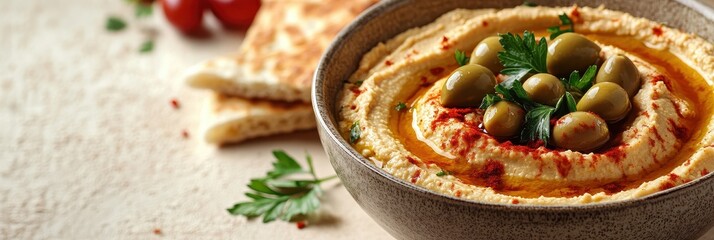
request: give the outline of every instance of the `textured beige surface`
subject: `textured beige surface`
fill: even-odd
[[[110,13],[133,19],[133,11],[120,0],[78,1],[1,0],[0,21],[0,95],[0,239],[334,239],[338,237],[349,239],[389,239],[388,235],[362,211],[342,187],[328,184],[324,208],[335,215],[331,220],[299,230],[292,224],[278,222],[266,224],[228,215],[224,210],[238,200],[244,200],[245,183],[251,178],[263,175],[270,168],[272,148],[281,148],[301,159],[306,151],[314,155],[319,174],[325,176],[333,172],[314,132],[310,131],[247,142],[241,145],[217,150],[197,137],[201,110],[206,92],[188,89],[179,78],[183,69],[198,62],[237,50],[242,35],[216,30],[212,39],[194,40],[184,38],[168,27],[160,11],[142,25],[159,27],[154,53],[142,55],[136,52],[143,39],[135,20],[124,32],[109,33],[104,30],[104,21]],[[175,111],[168,102],[175,97],[182,103],[181,109]],[[194,134],[188,139],[181,138],[183,128]],[[162,230],[161,237],[153,233],[155,227]]]
[[[325,197],[325,212],[333,213],[323,223],[299,230],[292,224],[278,222],[267,224],[227,215],[224,209],[238,200],[244,200],[245,183],[252,177],[260,176],[270,168],[270,150],[281,147],[300,159],[306,150],[314,155],[319,174],[323,176],[333,173],[315,133],[311,131],[256,140],[218,150],[192,135],[187,140],[181,137],[182,130],[197,132],[204,92],[190,90],[179,81],[181,70],[197,62],[236,50],[241,34],[230,34],[216,30],[212,39],[194,40],[183,38],[167,26],[160,12],[142,25],[158,27],[156,50],[144,56],[135,52],[143,38],[134,21],[125,32],[107,33],[102,26],[108,14],[118,14],[132,20],[132,11],[119,0],[72,1],[2,0],[0,6],[0,92],[0,239],[390,239],[387,233],[365,214],[341,186],[328,185]],[[171,109],[169,102],[175,96],[183,106],[178,110]],[[714,239],[713,230],[703,239]],[[162,235],[153,234],[155,228],[161,229]]]

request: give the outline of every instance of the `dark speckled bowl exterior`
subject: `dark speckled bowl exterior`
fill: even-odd
[[[522,4],[521,0],[488,1],[482,0],[404,0],[382,2],[363,14],[340,34],[324,56],[316,72],[313,87],[313,106],[317,116],[320,138],[333,166],[347,189],[365,211],[393,236],[399,239],[694,239],[703,234],[714,225],[714,178],[712,174],[683,185],[639,199],[610,203],[576,206],[535,206],[491,204],[464,200],[432,192],[397,178],[375,166],[351,147],[339,134],[336,125],[336,110],[337,96],[345,80],[354,72],[363,54],[380,42],[388,39],[410,28],[427,24],[446,12],[458,8],[507,8]],[[597,6],[604,4],[607,8],[626,12],[655,21],[663,22],[687,32],[695,33],[714,43],[714,12],[695,1],[650,0],[642,1],[535,1],[539,5],[556,6],[569,6],[575,3],[581,6]]]

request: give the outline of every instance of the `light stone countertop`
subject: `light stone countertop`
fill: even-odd
[[[211,38],[199,40],[183,37],[167,25],[160,10],[156,7],[154,17],[136,22],[131,8],[119,0],[68,0],[64,1],[4,0],[0,2],[0,68],[0,239],[392,239],[356,203],[339,183],[326,184],[321,223],[300,230],[293,224],[281,222],[266,224],[228,215],[225,209],[237,201],[245,199],[243,193],[250,178],[261,176],[271,168],[271,150],[281,148],[302,161],[306,151],[313,155],[319,176],[327,176],[333,173],[315,131],[265,138],[221,149],[203,143],[196,135],[203,100],[208,93],[189,89],[179,80],[182,70],[200,61],[235,51],[240,43],[243,34],[221,31],[210,15],[208,26],[214,34]],[[157,31],[155,51],[141,55],[137,50],[145,38],[141,29],[152,27]],[[108,15],[117,15],[129,20],[129,28],[117,33],[109,33],[103,28]],[[180,100],[181,109],[174,109],[169,105],[172,98]],[[714,240],[714,229],[702,239]],[[189,139],[181,137],[182,130],[188,130]]]

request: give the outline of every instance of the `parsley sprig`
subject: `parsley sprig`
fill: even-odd
[[[569,18],[567,14],[564,13],[558,16],[561,22],[561,25],[549,27],[547,30],[550,34],[550,39],[552,40],[560,35],[564,33],[570,32],[574,32],[574,25],[573,21]],[[567,27],[563,29],[562,27]]]
[[[459,66],[463,66],[469,63],[470,58],[464,52],[460,50],[456,50],[455,52],[455,56],[454,56]]]
[[[257,217],[262,215],[264,224],[279,219],[285,221],[295,220],[296,218],[305,216],[315,211],[320,207],[321,183],[335,178],[337,176],[332,176],[325,178],[318,178],[315,173],[311,156],[307,155],[306,159],[308,166],[307,170],[303,169],[299,163],[285,152],[277,149],[273,154],[277,160],[273,165],[274,169],[268,172],[265,177],[251,179],[249,184],[247,185],[252,191],[244,193],[251,201],[237,203],[232,207],[226,210],[233,215],[242,215],[250,218]],[[290,180],[286,179],[286,176],[309,173],[312,179]]]
[[[350,143],[354,144],[355,143],[360,139],[361,135],[361,129],[359,125],[359,121],[355,121],[350,128]]]
[[[593,85],[593,81],[595,78],[597,71],[597,66],[592,64],[585,72],[582,77],[581,77],[577,69],[570,74],[568,79],[564,78],[561,78],[561,81],[564,85],[567,91],[575,95],[578,99]]]
[[[509,75],[507,79],[495,87],[496,94],[487,94],[483,99],[480,108],[485,109],[500,101],[507,101],[515,103],[522,107],[526,112],[524,125],[519,137],[520,142],[526,143],[542,141],[543,145],[547,145],[551,134],[550,118],[561,116],[576,111],[576,95],[579,99],[590,87],[597,71],[597,66],[590,66],[582,76],[575,70],[568,79],[561,79],[567,90],[554,107],[537,103],[531,100],[523,88],[521,81],[527,74],[536,73],[547,73],[546,64],[547,44],[544,37],[537,42],[533,33],[525,31],[522,37],[513,33],[500,34],[500,42],[505,50],[497,55],[505,68],[500,72],[505,75]]]
[[[105,24],[105,28],[109,31],[111,31],[113,32],[122,30],[127,26],[126,22],[122,19],[118,17],[114,16],[110,16],[107,20]]]
[[[547,44],[545,38],[542,38],[538,41],[535,40],[535,35],[531,32],[525,31],[522,37],[516,34],[509,33],[503,34],[499,34],[500,38],[500,42],[504,49],[504,51],[498,53],[498,57],[504,68],[500,73],[510,76],[501,84],[510,88],[513,82],[520,80],[529,73],[543,73],[547,72],[546,64],[547,50]]]
[[[402,111],[408,108],[408,107],[404,102],[400,102],[395,106],[395,110],[398,111]]]

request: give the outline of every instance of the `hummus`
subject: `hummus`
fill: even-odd
[[[511,9],[455,10],[444,15],[429,25],[409,30],[375,47],[364,56],[358,69],[345,85],[339,101],[340,129],[361,154],[392,175],[432,191],[465,199],[492,203],[550,205],[584,204],[637,198],[674,187],[708,174],[714,167],[714,124],[712,120],[714,72],[714,46],[699,37],[624,13],[600,8],[579,8],[518,7]],[[439,102],[442,86],[449,73],[458,67],[454,57],[454,50],[473,51],[478,42],[497,33],[535,31],[538,38],[545,35],[545,29],[559,24],[558,14],[567,13],[575,23],[575,31],[596,42],[601,48],[601,56],[623,55],[632,60],[641,76],[640,90],[632,99],[632,110],[622,122],[610,125],[611,137],[604,147],[589,153],[554,148],[550,146],[522,145],[493,137],[483,131],[482,124],[484,111],[477,108],[445,108]],[[403,110],[394,109],[401,102],[408,107]]]

